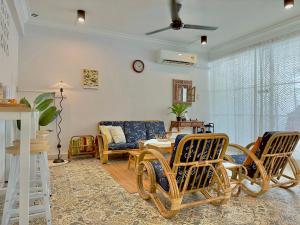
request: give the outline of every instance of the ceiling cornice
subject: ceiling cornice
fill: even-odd
[[[45,28],[56,29],[64,31],[74,32],[78,33],[87,34],[105,37],[117,39],[122,40],[126,40],[144,42],[156,44],[168,47],[172,47],[179,50],[185,50],[186,44],[186,43],[170,41],[152,38],[144,35],[135,35],[117,32],[107,30],[103,29],[95,29],[87,28],[81,25],[75,25],[73,26],[58,24],[49,23],[37,21],[32,21],[28,20],[27,25],[36,27]]]
[[[7,3],[12,15],[17,29],[19,33],[19,34],[23,35],[24,33],[24,26],[27,21],[28,21],[29,17],[29,11],[28,7],[27,2],[26,0],[8,0]]]
[[[291,34],[300,31],[300,15],[271,26],[250,33],[242,36],[230,41],[221,44],[210,49],[208,54],[209,56],[209,61],[215,60],[243,49],[263,42],[269,40],[285,35]]]

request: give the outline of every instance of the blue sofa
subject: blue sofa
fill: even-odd
[[[114,143],[108,144],[107,139],[105,135],[100,133],[100,129],[99,128],[98,143],[99,149],[100,159],[103,164],[108,162],[108,155],[115,154],[121,154],[126,153],[133,150],[139,150],[139,140],[147,140],[155,138],[156,135],[165,136],[166,134],[165,126],[163,121],[102,121],[98,123],[98,127],[101,126],[119,126],[123,129],[126,139],[126,143],[117,143],[119,144]]]

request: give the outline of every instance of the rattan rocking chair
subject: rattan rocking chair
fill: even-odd
[[[222,204],[228,201],[231,195],[230,183],[225,169],[222,163],[223,159],[228,143],[228,136],[224,134],[195,134],[191,135],[178,135],[175,142],[174,149],[169,163],[161,153],[153,149],[146,149],[140,155],[138,160],[137,175],[137,183],[140,196],[145,200],[152,199],[162,216],[166,218],[170,218],[176,215],[180,209],[210,203],[217,205]],[[196,193],[202,193],[202,199],[187,203],[182,203],[183,197],[189,193],[194,193],[194,197],[200,197]],[[146,174],[150,182],[150,187],[146,191],[143,180]],[[153,156],[158,160],[150,162],[142,160],[148,154]],[[163,194],[170,204],[164,204],[161,198]]]
[[[254,144],[254,142],[249,144],[245,147],[235,144],[229,144],[229,148],[233,148],[242,152],[242,155],[226,155],[225,159],[234,163],[245,165],[245,160],[247,156],[251,157],[251,163],[243,168],[247,169],[246,173],[239,173],[238,178],[241,182],[237,188],[238,190],[237,194],[239,194],[241,190],[254,197],[261,195],[271,188],[275,187],[288,188],[296,186],[300,180],[300,169],[292,155],[296,147],[300,137],[300,132],[266,132],[263,136],[256,152],[254,153],[249,150]],[[233,178],[238,175],[237,171],[233,171]],[[289,164],[290,170],[285,170]],[[289,171],[291,174],[285,173]]]

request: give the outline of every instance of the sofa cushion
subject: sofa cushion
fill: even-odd
[[[108,145],[109,150],[118,150],[133,149],[137,149],[138,147],[138,143],[121,143],[115,144],[117,143],[112,143]]]
[[[99,121],[99,126],[118,126],[122,127],[123,131],[124,129],[124,121],[101,121],[100,123]]]
[[[108,144],[112,143],[113,141],[112,136],[110,130],[110,128],[113,126],[108,126],[100,125],[99,127],[100,133],[106,136]]]
[[[164,173],[163,169],[161,165],[158,161],[152,161],[151,163],[153,167],[155,172],[156,178],[157,183],[166,191],[169,191],[169,183],[167,178]]]
[[[147,121],[145,122],[146,130],[147,140],[156,138],[156,135],[159,135],[161,137],[165,136],[166,133],[164,123],[163,121]]]
[[[111,126],[109,130],[110,130],[111,135],[114,142],[114,143],[118,144],[116,143],[126,143],[126,139],[122,127],[118,126]]]
[[[127,143],[136,143],[141,140],[146,140],[147,136],[146,135],[146,131],[145,122],[143,121],[125,121],[124,124],[124,132],[126,137]]]
[[[232,157],[234,161],[234,163],[239,164],[243,164],[247,156],[244,154],[241,154],[237,155],[230,155],[230,157]]]
[[[259,160],[260,159],[261,159],[262,154],[264,151],[267,144],[270,139],[276,132],[277,131],[273,131],[271,132],[265,132],[262,138],[258,149],[256,150],[255,154]],[[252,162],[247,168],[249,177],[253,177],[255,175],[257,168],[257,167],[255,163],[256,162]]]

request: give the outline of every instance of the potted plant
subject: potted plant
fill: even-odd
[[[60,111],[55,107],[56,106],[50,105],[54,102],[53,93],[43,93],[36,97],[36,98],[33,103],[32,107],[28,100],[24,97],[20,100],[20,104],[24,104],[31,108],[35,117],[38,117],[38,128],[40,129],[41,126],[46,126],[56,119]],[[20,120],[17,121],[17,126],[20,131],[21,124]]]
[[[175,104],[174,104],[170,107],[168,108],[172,111],[169,113],[172,113],[176,115],[177,121],[181,121],[183,115],[190,106],[191,105],[189,105],[185,103],[177,103]]]

